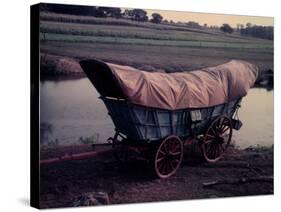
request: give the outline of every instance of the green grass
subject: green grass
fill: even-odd
[[[272,45],[269,44],[249,43],[220,42],[210,41],[178,40],[166,40],[144,39],[136,38],[118,37],[108,36],[110,37],[100,36],[89,36],[73,35],[65,34],[45,33],[41,33],[41,39],[51,41],[73,42],[90,43],[102,43],[117,44],[140,45],[145,45],[166,46],[189,47],[212,48],[232,48],[243,49],[247,48],[252,49],[260,49],[264,51],[267,49],[272,49]]]
[[[210,37],[210,34],[185,31],[164,30],[164,32],[154,29],[150,29],[139,27],[118,26],[106,25],[76,24],[78,23],[63,23],[57,22],[41,21],[40,31],[44,33],[67,34],[73,35],[92,36],[102,36],[113,37],[132,38],[147,39],[162,40],[168,40],[191,41],[204,41],[227,42],[252,43],[257,43],[257,40],[244,39],[240,37],[231,37],[219,34],[215,34]],[[271,41],[266,43],[272,43]]]
[[[43,12],[41,13],[40,14],[40,20],[43,21],[59,22],[64,23],[73,23],[84,24],[101,25],[105,25],[126,26],[131,26],[146,28],[150,28],[160,30],[172,30],[183,31],[200,32],[205,33],[207,32],[199,29],[190,28],[186,26],[173,25],[169,24],[154,24],[150,22],[139,22],[128,20],[123,19],[107,18],[99,18],[87,16],[67,15],[62,14],[50,13]],[[212,33],[211,31],[208,33]]]

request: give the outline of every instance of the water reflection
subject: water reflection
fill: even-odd
[[[48,135],[53,139],[58,139],[59,143],[62,144],[77,143],[82,136],[83,140],[93,137],[93,136],[98,137],[99,142],[104,141],[113,133],[114,127],[107,113],[107,111],[104,105],[100,99],[98,99],[99,95],[90,83],[88,79],[84,78],[83,79],[58,81],[45,81],[40,84],[40,113],[41,123],[47,123],[53,125],[52,135]],[[49,141],[43,140],[43,144],[47,144],[51,139]]]
[[[102,101],[98,98],[99,94],[86,77],[81,79],[42,81],[40,85],[40,106],[41,140],[43,145],[51,144],[67,144],[80,143],[105,142],[107,138],[113,135],[114,131],[114,126]],[[273,91],[267,91],[266,89],[256,88],[250,90],[249,94],[243,99],[240,111],[239,116],[243,123],[243,125],[240,131],[234,131],[234,139],[236,144],[242,148],[249,146],[258,144],[268,146],[273,145]]]
[[[255,88],[251,89],[247,96],[242,100],[242,106],[239,111],[239,116],[243,124],[242,128],[238,131],[234,131],[234,139],[237,145],[243,148],[250,146],[254,146],[258,144],[262,146],[269,146],[273,144],[274,115],[273,111],[273,91],[268,91],[262,88]]]

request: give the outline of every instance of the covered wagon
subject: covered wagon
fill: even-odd
[[[224,64],[193,71],[172,73],[148,72],[131,67],[118,65],[95,60],[82,60],[80,64],[87,76],[99,93],[109,112],[115,127],[115,135],[109,139],[114,147],[120,143],[133,147],[142,153],[145,145],[150,151],[149,158],[158,177],[165,178],[169,177],[176,172],[183,158],[184,142],[191,138],[196,138],[201,148],[204,158],[209,162],[215,162],[220,159],[227,149],[231,141],[233,128],[237,130],[243,125],[235,116],[241,104],[241,100],[254,84],[257,77],[258,70],[256,66],[244,61],[233,60]]]

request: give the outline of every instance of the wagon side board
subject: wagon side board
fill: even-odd
[[[239,99],[226,103],[215,106],[205,108],[189,109],[191,108],[176,110],[166,110],[142,106],[131,103],[125,100],[114,99],[112,98],[100,97],[105,104],[108,110],[117,131],[127,136],[128,139],[136,141],[155,141],[163,138],[169,135],[175,135],[181,137],[189,137],[193,135],[203,134],[208,126],[211,120],[220,115],[225,115],[231,119],[241,99]]]

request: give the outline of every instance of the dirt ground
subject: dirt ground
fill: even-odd
[[[129,160],[120,164],[114,157],[111,150],[107,152],[90,159],[71,161],[41,165],[40,172],[40,208],[73,207],[75,198],[90,192],[105,192],[108,196],[109,204],[117,204],[159,201],[184,200],[208,198],[213,198],[239,196],[273,194],[273,147],[269,148],[250,148],[243,150],[238,150],[231,147],[227,153],[219,162],[212,164],[204,162],[198,150],[193,145],[191,145],[186,148],[185,156],[182,164],[177,173],[168,179],[156,179],[152,173],[150,167],[145,160]],[[92,147],[88,145],[83,146],[61,147],[41,149],[41,160],[61,156],[67,152],[74,153],[92,151]]]

